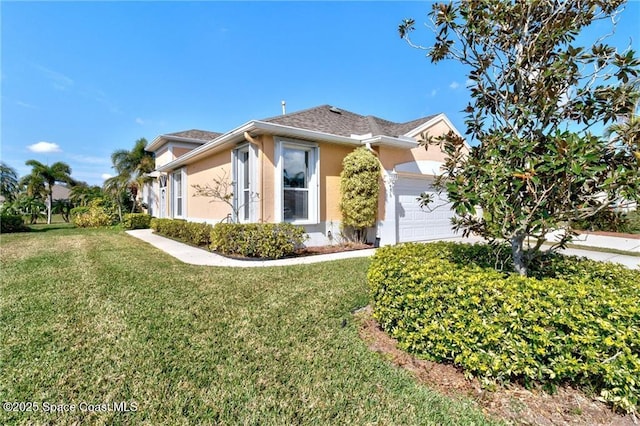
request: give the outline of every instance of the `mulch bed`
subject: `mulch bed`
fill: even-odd
[[[521,386],[514,384],[491,391],[482,388],[478,379],[467,379],[459,368],[449,365],[418,359],[397,348],[397,341],[386,334],[372,317],[372,312],[369,306],[355,313],[359,326],[359,334],[372,350],[379,353],[395,365],[412,373],[418,381],[443,394],[455,398],[465,396],[472,399],[488,416],[506,421],[511,424],[528,425],[559,425],[628,426],[640,424],[638,420],[630,415],[623,416],[612,411],[607,405],[588,396],[576,389],[566,386],[560,387],[553,396],[540,389],[529,390]]]

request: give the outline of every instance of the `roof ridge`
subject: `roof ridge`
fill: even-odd
[[[266,118],[257,121],[270,121],[278,118],[285,117],[290,117],[317,109],[325,108],[329,108],[332,106],[328,104],[324,104],[322,105],[316,106],[293,112],[284,114],[276,115]]]

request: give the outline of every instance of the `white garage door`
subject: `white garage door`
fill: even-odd
[[[396,223],[399,242],[407,242],[439,239],[457,237],[452,228],[450,219],[454,215],[445,193],[438,195],[432,185],[432,180],[400,177],[393,188],[396,195]],[[427,207],[421,208],[417,199],[423,192],[434,194],[434,202]]]

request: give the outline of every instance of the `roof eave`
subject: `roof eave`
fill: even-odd
[[[200,139],[191,138],[168,135],[160,135],[152,141],[153,142],[144,149],[149,152],[154,152],[161,148],[164,145],[172,141],[179,142],[183,142],[196,144],[201,145],[208,142],[204,140]]]
[[[441,121],[444,121],[447,126],[451,129],[459,136],[463,138],[465,146],[470,150],[470,146],[464,137],[448,118],[444,113],[440,113],[416,128],[406,133],[405,136],[415,138],[417,135]]]
[[[401,138],[380,135],[372,138],[365,139],[360,143],[367,145],[375,146],[380,145],[398,148],[406,148],[411,149],[419,146],[419,143],[415,140],[408,140]]]

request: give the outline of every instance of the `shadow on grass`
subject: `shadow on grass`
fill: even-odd
[[[71,229],[75,228],[74,223],[54,223],[49,225],[47,224],[39,224],[27,225],[29,229],[24,232],[46,232],[63,229]]]

